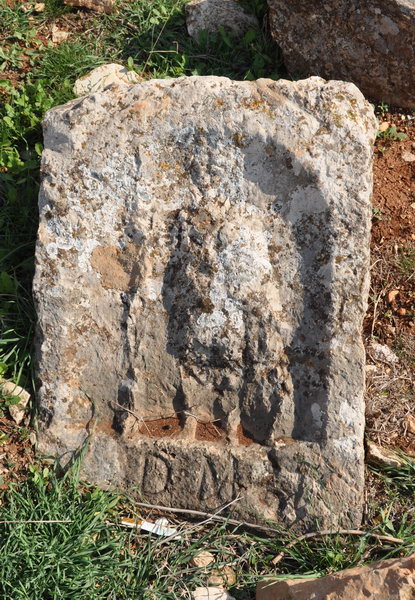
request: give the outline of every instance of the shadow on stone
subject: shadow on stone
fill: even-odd
[[[245,294],[243,266],[234,261],[237,270],[223,269],[227,246],[221,238],[222,223],[216,218],[220,205],[213,206],[204,198],[198,206],[184,206],[175,214],[169,230],[170,256],[166,266],[162,289],[163,305],[168,317],[166,350],[177,360],[184,377],[194,380],[194,388],[202,388],[197,402],[203,403],[203,387],[206,383],[213,389],[214,402],[210,409],[212,420],[220,419],[230,430],[240,424],[257,442],[268,444],[280,436],[316,442],[324,440],[328,398],[328,374],[330,367],[330,324],[333,310],[330,292],[333,259],[331,246],[334,235],[328,202],[316,185],[320,175],[305,167],[293,153],[270,137],[254,137],[241,145],[243,160],[243,177],[254,186],[246,203],[255,209],[255,188],[269,199],[268,214],[278,222],[278,228],[286,230],[281,239],[276,234],[264,250],[272,259],[269,284],[277,289],[291,285],[292,305],[297,307],[297,313],[286,318],[291,306],[264,305],[264,298],[259,289]],[[226,301],[238,305],[244,325],[237,332],[239,353],[232,353],[228,340],[222,336],[223,319],[229,317]],[[213,156],[202,165],[198,163],[198,150],[194,147],[191,159],[183,159],[193,181],[198,181],[196,174],[208,170],[208,177],[214,178],[216,166]],[[291,265],[295,264],[297,273],[287,273],[280,269],[278,244],[287,245],[288,239],[294,256]],[[187,397],[181,384],[179,410],[190,410],[196,398]],[[198,141],[205,151],[216,132],[209,131],[204,134],[198,131]],[[213,332],[208,344],[201,339],[200,328],[210,320]],[[270,335],[278,337],[278,355],[269,340]],[[249,210],[241,226],[249,228]],[[264,228],[271,226],[268,215],[264,214]],[[214,282],[222,268],[225,273],[220,279],[220,285]],[[233,132],[228,131],[229,140],[236,145]]]

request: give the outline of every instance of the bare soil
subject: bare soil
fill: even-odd
[[[411,419],[414,415],[415,401],[415,160],[407,160],[415,156],[415,114],[399,111],[378,115],[379,121],[395,125],[398,131],[408,137],[401,141],[388,141],[378,138],[375,146],[374,167],[373,219],[371,251],[372,255],[371,284],[369,307],[365,321],[365,331],[368,359],[366,402],[367,435],[376,443],[415,455],[415,434],[411,429]],[[396,352],[399,362],[390,364],[371,359],[370,342],[372,338]]]

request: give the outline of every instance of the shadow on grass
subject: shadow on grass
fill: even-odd
[[[257,17],[261,27],[250,30],[242,37],[223,30],[216,34],[201,33],[197,41],[187,34],[184,9],[186,0],[156,0],[152,2],[134,2],[123,7],[119,15],[107,17],[107,27],[108,34],[106,45],[117,51],[119,59],[125,62],[129,60],[136,70],[147,77],[155,78],[174,77],[194,75],[207,75],[224,76],[238,80],[251,80],[263,77],[279,79],[282,69],[281,51],[272,40],[266,28],[265,2],[249,0],[247,4],[251,10]]]

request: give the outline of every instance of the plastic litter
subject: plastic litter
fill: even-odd
[[[163,518],[157,520],[153,523],[145,520],[139,521],[129,518],[125,518],[121,521],[121,525],[131,528],[138,528],[143,531],[146,531],[153,534],[164,537],[174,537],[174,539],[178,539],[181,537],[178,535],[177,528],[169,527],[169,523],[167,519]]]

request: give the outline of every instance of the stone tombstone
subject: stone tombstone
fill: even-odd
[[[282,49],[287,70],[293,78],[314,75],[354,82],[365,95],[373,101],[384,102],[403,108],[415,108],[415,0],[339,0],[328,2],[318,0],[268,0],[271,34]]]
[[[316,526],[354,525],[359,523],[363,485],[364,359],[361,331],[368,289],[372,147],[377,127],[372,108],[353,84],[321,80],[237,82],[217,77],[192,77],[173,80],[155,80],[132,86],[115,86],[48,111],[45,118],[35,292],[38,316],[38,370],[42,452],[55,455],[74,453],[88,438],[90,446],[83,463],[84,475],[98,485],[135,489],[151,503],[212,511],[238,497],[232,511],[251,520],[265,517],[302,530]]]

